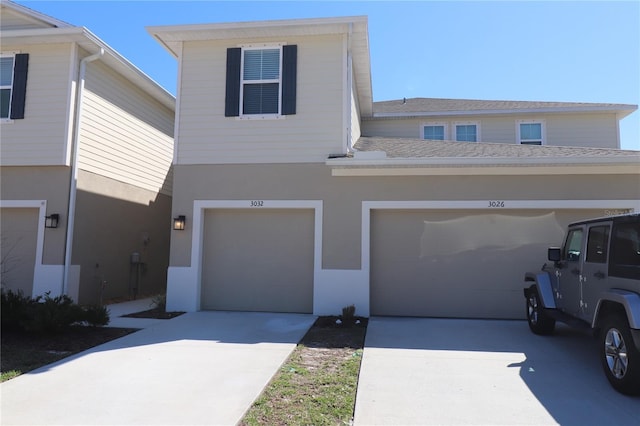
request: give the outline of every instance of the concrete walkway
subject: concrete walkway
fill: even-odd
[[[628,397],[615,392],[609,385],[603,373],[597,356],[595,340],[588,335],[559,325],[555,336],[545,337],[533,335],[524,321],[510,321],[397,318],[372,318],[369,323],[359,382],[355,413],[355,425],[553,425],[638,425],[640,420],[640,397]]]
[[[145,322],[142,330],[2,383],[0,387],[2,398],[0,420],[1,425],[187,425],[218,424],[231,425],[237,423],[295,347],[316,318],[311,315],[229,312],[196,312],[150,324]],[[117,319],[111,311],[115,324]]]

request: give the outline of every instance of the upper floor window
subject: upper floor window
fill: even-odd
[[[241,90],[242,90],[242,115],[261,114],[280,114],[280,58],[281,48],[274,49],[245,49],[243,52],[243,66]]]
[[[544,123],[541,121],[526,120],[522,120],[517,123],[518,142],[521,144],[530,145],[544,145]]]
[[[28,69],[28,54],[11,54],[0,56],[0,119],[21,119],[24,117],[27,71]]]
[[[447,127],[445,123],[426,123],[422,125],[422,135],[423,139],[432,140],[445,140],[448,138],[447,131]]]
[[[225,116],[266,118],[294,114],[296,110],[297,45],[285,45],[283,46],[247,46],[227,49],[227,77]]]
[[[14,57],[12,56],[4,56],[0,58],[0,118],[5,119],[9,118],[11,95],[13,79]]]
[[[454,138],[456,141],[477,142],[480,140],[479,134],[479,124],[476,122],[462,122],[460,123],[455,123],[454,128],[455,133]]]

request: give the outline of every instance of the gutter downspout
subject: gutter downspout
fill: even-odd
[[[65,245],[65,256],[62,289],[62,294],[65,295],[68,293],[74,229],[77,186],[78,168],[79,135],[82,113],[85,78],[87,64],[101,58],[104,54],[104,49],[100,48],[100,52],[84,58],[80,62],[80,67],[78,77],[78,87],[76,95],[76,104],[74,122],[74,129],[72,142],[71,165],[71,173],[69,191],[69,200],[67,220],[67,229]]]
[[[352,43],[353,23],[351,22],[347,25],[349,25],[347,44],[347,96],[346,103],[347,125],[347,134],[346,138],[347,142],[347,153],[353,153],[352,128],[352,121],[351,100],[353,95],[352,56]]]

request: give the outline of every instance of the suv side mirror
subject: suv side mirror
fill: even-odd
[[[549,261],[558,262],[561,260],[561,248],[555,247],[550,247],[552,248],[548,248],[548,259]]]

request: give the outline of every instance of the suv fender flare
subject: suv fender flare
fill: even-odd
[[[640,294],[622,289],[610,289],[601,293],[598,302],[593,319],[592,327],[596,326],[599,319],[601,307],[607,301],[616,303],[620,305],[624,308],[630,328],[635,329],[640,329]]]
[[[556,305],[553,292],[550,276],[547,272],[541,272],[537,273],[525,273],[525,283],[529,284],[532,283],[536,285],[544,308],[549,309],[556,309]],[[524,292],[526,298],[528,295],[529,289],[525,287]]]

